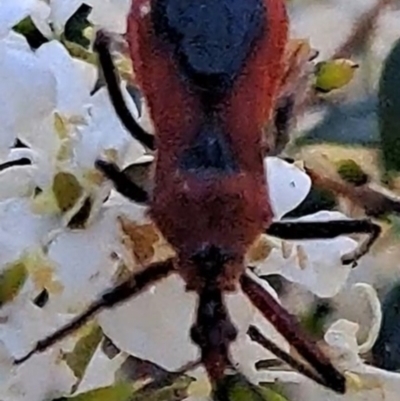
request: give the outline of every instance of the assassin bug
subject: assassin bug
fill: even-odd
[[[133,2],[128,19],[128,42],[137,80],[148,102],[156,133],[155,137],[144,131],[129,113],[122,96],[109,48],[108,37],[102,32],[98,33],[95,46],[111,100],[120,119],[132,136],[151,151],[157,150],[154,190],[150,195],[114,164],[99,159],[95,165],[114,185],[116,190],[134,202],[149,204],[149,213],[159,229],[176,251],[176,257],[150,266],[105,293],[82,314],[53,334],[37,343],[33,350],[14,362],[20,364],[36,352],[41,352],[83,324],[104,308],[110,308],[137,294],[170,274],[180,274],[185,281],[187,290],[198,293],[197,316],[191,330],[191,338],[200,348],[202,362],[215,388],[230,363],[229,347],[237,335],[225,305],[223,295],[240,287],[250,300],[288,341],[305,361],[299,361],[262,336],[256,327],[250,327],[248,335],[309,378],[339,393],[345,393],[345,376],[337,370],[319,348],[302,333],[293,317],[254,280],[244,264],[244,257],[251,244],[263,233],[286,239],[319,239],[354,233],[368,234],[368,239],[353,253],[343,257],[343,263],[354,263],[365,254],[379,234],[379,227],[368,220],[348,220],[317,222],[274,222],[266,185],[261,147],[261,130],[266,120],[271,118],[280,82],[284,52],[287,41],[288,22],[283,0],[203,0],[193,1],[171,0],[139,0]]]

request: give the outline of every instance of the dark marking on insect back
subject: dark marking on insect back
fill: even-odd
[[[200,131],[195,137],[193,142],[184,150],[181,157],[180,166],[182,170],[202,175],[213,174],[232,174],[239,170],[229,143],[226,137],[219,126],[211,123],[203,126]]]
[[[222,95],[228,91],[242,68],[257,39],[262,31],[266,11],[262,0],[200,0],[188,2],[187,0],[155,0],[152,9],[153,26],[157,36],[172,46],[183,73],[194,88],[201,91],[218,93]]]

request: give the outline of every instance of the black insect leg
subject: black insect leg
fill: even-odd
[[[116,190],[124,196],[133,201],[142,204],[146,204],[149,200],[149,194],[143,189],[133,182],[127,174],[119,169],[119,168],[116,164],[101,160],[97,160],[95,164],[97,169],[99,169],[108,179],[112,181]]]
[[[266,234],[287,240],[329,239],[344,235],[359,234],[367,234],[368,238],[353,252],[347,254],[342,257],[342,263],[356,265],[358,260],[367,253],[380,234],[381,230],[380,226],[367,219],[362,219],[358,220],[341,220],[319,221],[312,222],[304,221],[282,221],[272,223],[267,230]]]
[[[257,343],[272,353],[281,360],[303,375],[320,384],[326,387],[326,383],[312,368],[300,361],[299,361],[289,354],[263,335],[255,325],[251,325],[248,330],[247,334],[251,340]]]
[[[259,284],[246,273],[242,275],[240,282],[243,291],[254,305],[275,328],[311,367],[319,377],[316,381],[326,386],[339,393],[344,393],[346,390],[346,382],[345,378],[332,364],[325,354],[309,339],[304,334],[295,318],[285,309]],[[299,370],[298,363],[291,363],[291,358],[286,358],[285,362],[289,363],[294,369]],[[310,376],[310,371],[305,365],[303,370],[309,378]],[[252,330],[253,338],[257,334]],[[277,357],[282,357],[282,354],[277,353]],[[274,353],[274,348],[270,350]]]
[[[11,167],[18,166],[22,166],[31,165],[32,163],[30,159],[25,157],[22,157],[22,158],[15,160],[8,161],[1,164],[0,165],[0,171],[6,170],[7,169]]]
[[[80,328],[102,310],[110,308],[140,293],[148,287],[153,284],[169,275],[174,269],[174,264],[172,259],[154,264],[149,266],[144,270],[136,274],[132,275],[129,279],[105,292],[100,298],[92,303],[86,310],[71,321],[47,337],[39,341],[31,351],[24,356],[14,360],[14,364],[20,364],[27,360],[33,355],[44,351],[73,332]]]
[[[214,388],[215,389],[225,373],[226,368],[231,366],[229,358],[229,345],[236,339],[237,331],[230,319],[225,305],[222,298],[222,293],[219,288],[206,286],[199,292],[199,297],[197,311],[197,319],[191,330],[191,337],[194,343],[200,347],[201,353],[201,360],[206,369]]]
[[[102,71],[110,98],[116,113],[121,121],[132,137],[151,150],[155,150],[155,145],[154,136],[145,131],[135,120],[131,114],[127,106],[122,94],[119,83],[119,79],[111,55],[109,48],[109,43],[110,39],[104,31],[98,31],[94,45],[94,49],[98,54],[100,67]]]

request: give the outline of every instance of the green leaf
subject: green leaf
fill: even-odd
[[[24,284],[27,278],[28,274],[25,264],[21,262],[17,262],[4,270],[0,275],[0,307],[9,302],[13,300],[18,294],[20,290]]]
[[[179,376],[174,380],[165,385],[160,384],[159,387],[157,383],[152,383],[148,386],[145,386],[144,388],[137,391],[129,401],[177,401],[182,400],[188,397],[188,393],[187,391],[190,385],[194,379],[188,376]],[[158,388],[154,388],[154,384],[157,384]]]
[[[383,160],[383,166],[387,173],[400,171],[400,79],[400,40],[398,40],[391,51],[385,62],[379,85],[379,98],[378,111],[380,128],[381,148]]]
[[[125,382],[121,382],[112,386],[100,388],[76,395],[77,396],[66,397],[60,398],[53,401],[127,401],[131,399],[133,388],[131,384]]]
[[[71,209],[81,197],[83,192],[82,186],[74,175],[70,173],[66,172],[60,172],[55,175],[53,182],[52,190],[56,199],[58,206],[61,211],[65,212]]]
[[[289,401],[285,397],[278,392],[274,385],[269,385],[267,386],[259,386],[259,390],[263,395],[265,398],[265,400],[272,401]]]
[[[226,376],[220,383],[214,394],[216,400],[225,401],[225,400],[234,401],[289,401],[279,393],[273,386],[258,386],[248,382],[244,376],[239,374]]]
[[[87,367],[95,352],[102,338],[103,334],[101,328],[97,325],[93,325],[89,333],[81,338],[79,340],[75,345],[74,350],[64,355],[64,359],[75,375],[79,380],[82,379]]]

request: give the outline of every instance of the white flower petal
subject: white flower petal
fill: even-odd
[[[49,24],[50,8],[48,4],[41,0],[2,0],[0,3],[0,39],[1,39],[9,34],[11,29],[25,18],[30,17],[35,25],[42,34],[48,38],[52,36],[52,32]]]
[[[0,39],[7,35],[10,30],[19,22],[23,19],[28,16],[37,1],[38,0],[2,0],[0,3]]]
[[[353,370],[359,368],[362,364],[360,357],[358,355],[358,345],[356,335],[359,328],[358,324],[344,319],[340,319],[330,326],[328,330],[325,334],[324,339],[331,348],[330,353],[335,356],[335,365],[342,369],[349,369]]]
[[[125,34],[127,27],[127,17],[131,4],[131,0],[86,0],[85,2],[93,8],[88,18],[90,22],[108,31],[121,34]]]
[[[15,401],[42,401],[46,399],[52,399],[69,393],[76,379],[72,372],[66,364],[60,360],[60,350],[69,351],[74,340],[66,339],[45,352],[34,356],[23,364],[9,369],[6,375],[1,377],[0,398]],[[19,357],[31,350],[33,346],[38,340],[51,333],[72,317],[68,315],[54,315],[34,305],[24,294],[20,294],[11,304],[7,304],[1,309],[0,340],[2,350],[6,350],[10,356]],[[10,363],[0,357],[0,371]]]
[[[364,283],[356,283],[350,287],[346,287],[332,300],[334,305],[335,312],[333,318],[337,319],[340,317],[357,323],[359,327],[357,334],[357,338],[359,343],[359,348],[358,353],[362,354],[368,352],[372,347],[378,336],[382,319],[382,313],[380,303],[376,292],[372,286]]]
[[[343,265],[340,258],[345,254],[352,251],[357,247],[357,243],[353,240],[347,237],[338,237],[327,240],[308,240],[284,242],[285,251],[279,247],[273,249],[267,259],[257,266],[256,274],[280,274],[290,281],[298,283],[304,286],[315,294],[321,297],[330,297],[335,295],[342,287],[345,283],[351,270],[351,265]],[[338,212],[329,212],[323,211],[291,221],[323,221],[339,219],[346,219],[347,217]]]
[[[24,197],[32,194],[35,187],[35,183],[34,178],[36,170],[35,166],[26,165],[28,166],[15,166],[11,168],[8,168],[0,172],[0,201],[10,198],[16,197],[17,198]]]
[[[52,29],[50,25],[50,13],[51,11],[49,6],[45,1],[36,0],[34,6],[31,11],[30,16],[34,24],[44,37],[51,39],[53,35]]]
[[[80,76],[82,77],[83,81],[85,84],[86,89],[90,92],[92,91],[95,85],[98,78],[98,67],[85,61],[78,59],[74,58],[72,59],[76,69],[78,71]]]
[[[16,50],[25,51],[30,54],[32,50],[27,40],[23,35],[16,32],[12,30],[13,31],[10,31],[6,37],[1,40],[2,43],[6,46],[10,48],[14,48]]]
[[[118,370],[125,361],[128,355],[121,353],[111,359],[102,351],[102,346],[100,343],[96,350],[85,371],[85,373],[74,395],[90,391],[98,388],[110,386],[115,383],[115,375]]]
[[[56,103],[56,83],[53,75],[47,66],[32,53],[9,45],[7,41],[0,41],[0,114],[2,117],[2,122],[0,128],[0,150],[4,151],[4,149],[11,146],[14,142],[16,136],[19,132],[29,130],[44,118],[48,116],[54,108]]]
[[[71,16],[76,12],[83,2],[83,0],[51,0],[50,4],[51,8],[50,18],[53,24],[53,26],[56,32],[62,32],[66,23]]]
[[[41,46],[36,52],[38,59],[48,66],[56,78],[57,84],[57,110],[61,113],[68,116],[81,115],[84,107],[90,100],[90,89],[80,68],[77,67],[74,61],[65,48],[57,41],[54,40]]]
[[[31,247],[35,247],[39,245],[44,236],[54,228],[56,221],[49,217],[34,214],[31,210],[29,199],[15,199],[13,198],[0,202],[0,242],[1,246],[0,259],[0,266],[4,268],[6,264],[16,260]]]
[[[102,215],[85,230],[79,230],[67,231],[58,235],[50,244],[48,254],[54,268],[54,279],[63,284],[63,291],[59,296],[51,298],[47,307],[60,311],[67,309],[79,309],[96,298],[101,293],[112,285],[112,278],[119,264],[113,260],[113,253],[118,251],[121,247],[119,230],[116,220],[110,215]]]
[[[355,382],[348,381],[348,389],[345,395],[339,395],[303,377],[299,377],[299,383],[292,385],[285,385],[285,392],[291,401],[318,401],[322,400],[327,401],[397,401],[400,390],[400,374],[379,369],[362,363],[357,353],[359,348],[357,342],[356,337],[358,325],[347,320],[339,320],[331,326],[325,336],[325,339],[331,347],[330,351],[333,362],[341,371],[347,371],[347,375],[353,374]]]
[[[279,219],[300,204],[304,200],[311,188],[311,180],[309,176],[293,164],[288,163],[281,159],[276,157],[267,157],[264,162],[270,198],[275,218]]]
[[[102,88],[91,97],[92,106],[90,111],[91,117],[90,124],[82,129],[80,141],[76,144],[76,155],[79,166],[88,168],[93,167],[95,160],[101,156],[104,151],[112,149],[116,150],[119,156],[123,157],[131,142],[135,142],[125,129],[117,116],[111,103],[106,89]],[[137,113],[133,101],[127,93],[125,87],[121,86],[129,108],[134,117]],[[138,156],[144,153],[144,149],[136,141],[138,148],[142,150],[138,152]]]
[[[103,312],[99,317],[99,322],[104,332],[113,342],[117,347],[130,354],[143,359],[152,361],[168,370],[176,370],[186,363],[194,360],[199,357],[198,349],[190,340],[190,329],[195,315],[197,296],[193,293],[185,292],[183,280],[175,274],[158,283],[135,298],[112,310]]]
[[[72,387],[75,383],[76,379],[72,372],[65,362],[58,361],[59,354],[54,351],[50,355],[42,356],[35,356],[24,364],[18,370],[7,382],[0,387],[0,397],[5,400],[10,401],[42,401],[48,399],[55,399],[70,393]]]

